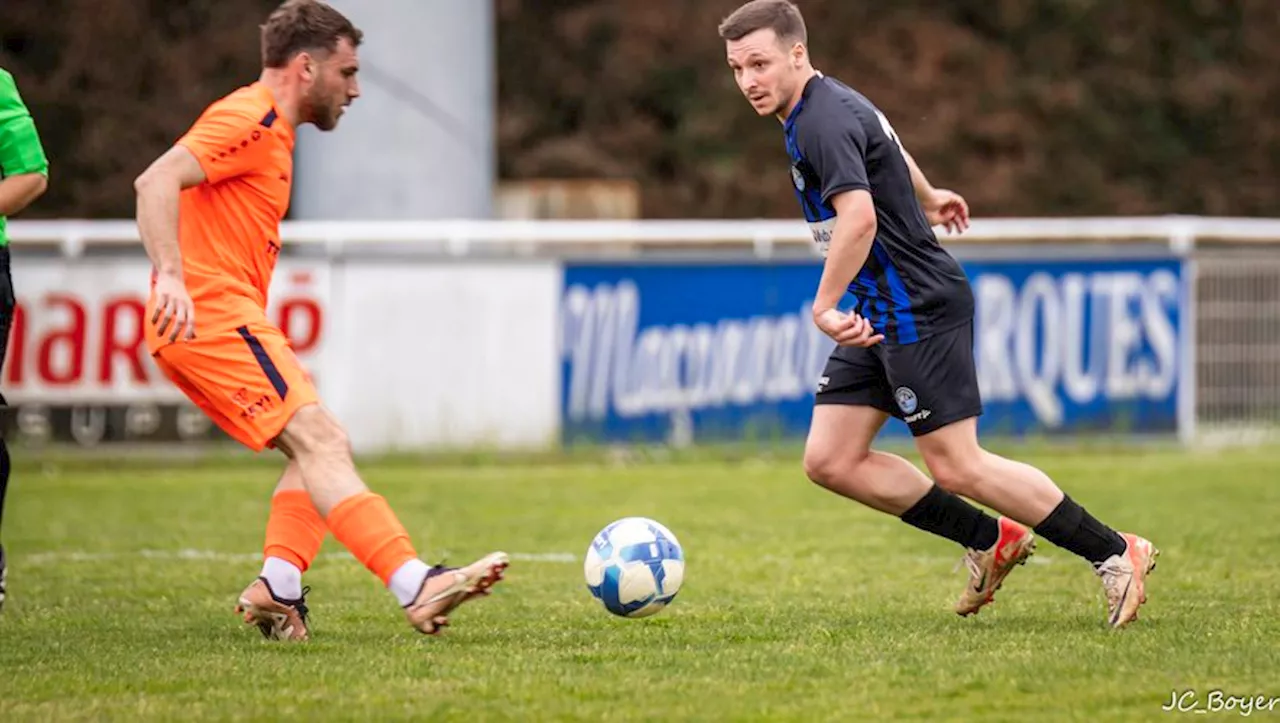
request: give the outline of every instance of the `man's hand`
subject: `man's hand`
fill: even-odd
[[[189,340],[195,338],[195,325],[194,304],[180,275],[170,272],[161,272],[157,276],[154,292],[156,300],[155,309],[151,321],[153,325],[158,324],[157,333],[162,336],[172,326],[169,338],[171,342],[177,341],[179,337]]]
[[[814,323],[840,346],[863,347],[870,347],[882,341],[885,336],[876,333],[870,322],[855,313],[845,314],[833,308],[814,311]]]
[[[958,194],[946,189],[934,189],[927,199],[922,202],[927,219],[932,226],[944,226],[949,233],[962,233],[969,228],[969,209],[963,197]]]

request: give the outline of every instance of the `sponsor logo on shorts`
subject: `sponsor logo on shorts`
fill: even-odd
[[[913,390],[904,386],[896,389],[894,393],[896,402],[903,413],[909,415],[915,413],[918,407],[918,400],[917,396]]]
[[[919,399],[913,390],[906,386],[897,388],[894,392],[895,399],[904,416],[904,421],[909,424],[925,420],[931,416],[932,412],[928,409],[919,409]]]
[[[915,414],[904,417],[904,421],[909,424],[924,420],[931,416],[931,410],[925,409]]]
[[[274,403],[270,395],[262,395],[256,399],[251,399],[250,393],[246,388],[241,388],[232,396],[232,400],[241,408],[240,417],[251,420],[255,418],[259,412],[265,412],[269,411],[274,407]]]
[[[819,380],[817,387],[817,393],[821,393],[825,391],[828,386],[830,382],[830,376],[822,376]]]

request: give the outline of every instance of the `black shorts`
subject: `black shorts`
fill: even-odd
[[[873,407],[906,422],[913,436],[921,436],[958,421],[982,415],[982,406],[973,352],[974,336],[973,321],[959,327],[933,335],[916,343],[905,345],[878,344],[871,348],[837,347],[825,366],[814,403]]]

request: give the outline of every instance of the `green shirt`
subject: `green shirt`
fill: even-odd
[[[20,95],[13,77],[8,71],[0,67],[0,178],[27,173],[39,173],[47,175],[48,163],[33,120]],[[5,233],[6,219],[0,214],[0,246],[6,245],[8,240]]]

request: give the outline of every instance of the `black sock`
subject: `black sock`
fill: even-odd
[[[1123,538],[1116,532],[1099,521],[1068,496],[1064,495],[1064,500],[1033,530],[1054,544],[1080,556],[1097,566],[1113,555],[1123,554],[1127,546]]]
[[[944,537],[970,549],[985,550],[993,546],[998,539],[999,529],[997,521],[963,499],[938,487],[935,483],[925,495],[901,516],[902,521],[919,529]]]
[[[0,436],[0,523],[3,519],[4,506],[10,474],[10,456],[3,436]]]
[[[0,524],[2,524],[4,509],[11,468],[11,461],[5,438],[6,431],[10,417],[10,409],[7,401],[2,393],[0,393]],[[11,315],[6,316],[0,309],[0,333],[5,335],[0,341],[0,369],[2,369],[5,353],[4,345],[10,326],[9,322]],[[4,259],[0,256],[0,268],[3,268]]]

